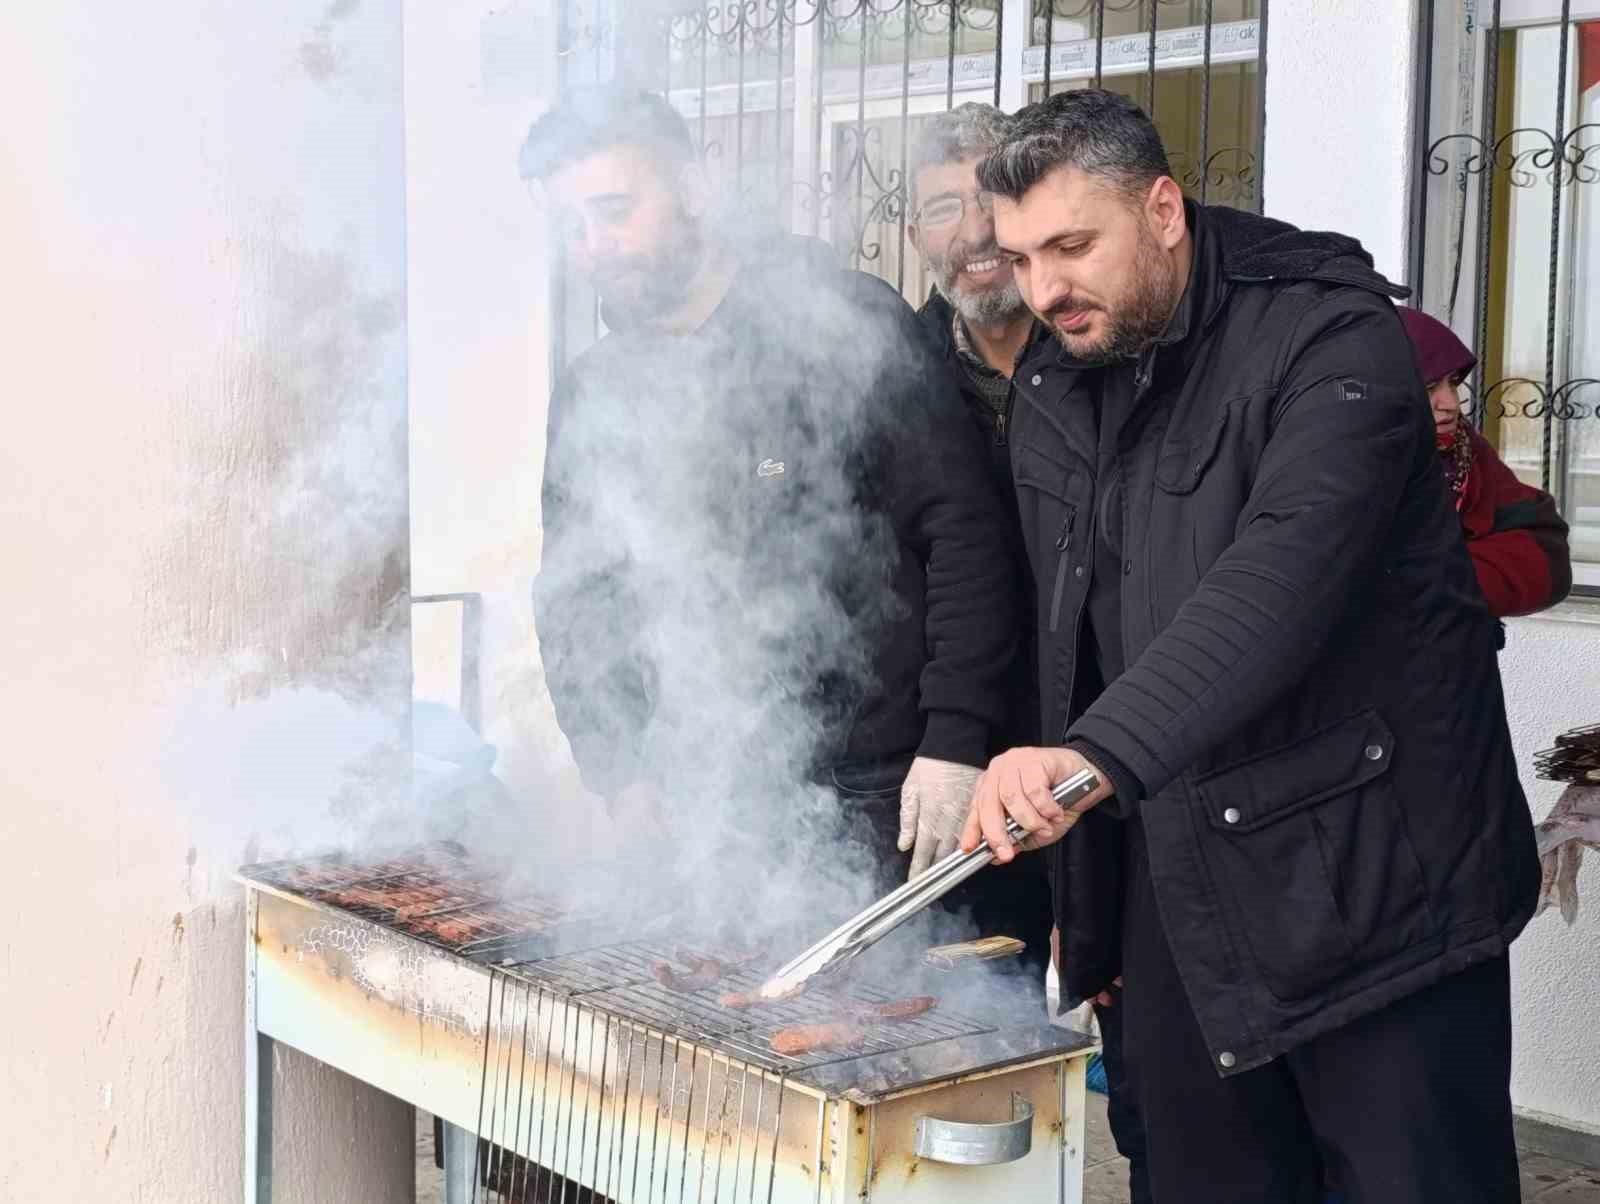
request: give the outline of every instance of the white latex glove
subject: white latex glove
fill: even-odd
[[[970,810],[974,789],[982,773],[976,767],[918,756],[913,762],[902,787],[898,844],[899,851],[913,853],[908,879],[915,879],[935,862],[954,851]]]

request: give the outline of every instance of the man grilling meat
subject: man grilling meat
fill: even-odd
[[[661,98],[646,93],[612,90],[584,95],[535,122],[521,154],[522,174],[539,184],[576,270],[594,282],[609,332],[570,367],[551,399],[543,493],[544,551],[534,602],[550,695],[586,783],[638,823],[673,805],[695,808],[697,821],[776,789],[783,816],[747,815],[734,825],[763,842],[806,839],[792,782],[817,782],[850,805],[857,831],[875,849],[880,888],[901,876],[895,847],[902,784],[934,806],[964,810],[1005,715],[1004,677],[1015,646],[1015,593],[1001,500],[984,467],[984,450],[950,382],[920,340],[913,311],[883,282],[839,268],[825,243],[776,236],[733,243],[731,223],[713,214],[709,187],[684,122]]]
[[[1000,144],[1007,118],[991,105],[968,103],[924,120],[910,154],[911,220],[907,233],[934,279],[934,290],[919,313],[929,340],[938,349],[984,439],[991,473],[1008,502],[1010,527],[1026,624],[1032,625],[1032,608],[1025,603],[1033,591],[1016,508],[1007,431],[1015,363],[1037,324],[995,239],[992,197],[977,184],[977,165]],[[1109,1118],[1116,1145],[1128,1163],[1132,1204],[1147,1204],[1149,1197],[1141,1124],[1122,1071],[1120,987],[1112,983],[1096,1005],[1110,1096]],[[1027,857],[979,876],[973,884],[1013,930],[1046,954],[1053,920],[1046,857]],[[1076,893],[1092,897],[1102,886],[1100,866],[1111,864],[1114,883],[1121,846],[1119,824],[1105,815],[1088,818],[1072,841],[1071,864],[1063,867],[1056,886],[1068,914]],[[936,811],[908,791],[902,807],[901,849],[914,848],[912,876],[956,846],[968,811]],[[1031,631],[1021,641],[1007,681],[1011,719],[1002,735],[1005,747],[1036,745],[1040,740],[1037,660]],[[1064,955],[1080,960],[1097,954],[1070,941]]]
[[[1532,913],[1540,880],[1531,825],[1515,769],[1495,655],[1495,632],[1438,465],[1432,418],[1388,284],[1354,240],[1183,200],[1153,125],[1129,100],[1106,91],[1065,92],[1019,114],[978,175],[993,194],[997,239],[1042,325],[1018,362],[1010,437],[1019,506],[1036,582],[1046,747],[1012,750],[993,761],[979,787],[963,843],[986,839],[1008,859],[1007,813],[1045,845],[1077,821],[1050,801],[1049,785],[1090,766],[1105,784],[1081,805],[1118,818],[1126,840],[1124,887],[1064,922],[1119,933],[1117,961],[1062,960],[1069,993],[1088,997],[1122,971],[1126,1067],[1145,1122],[1153,1195],[1157,1202],[1316,1202],[1330,1170],[1354,1199],[1399,1204],[1519,1199],[1509,1097],[1510,1021],[1507,947]]]

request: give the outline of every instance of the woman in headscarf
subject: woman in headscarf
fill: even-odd
[[[1463,418],[1458,390],[1477,359],[1446,324],[1415,308],[1400,308],[1400,315],[1413,345],[1433,413],[1441,464],[1451,489],[1482,592],[1495,618],[1532,614],[1564,600],[1572,585],[1567,527],[1549,494],[1521,482],[1501,459],[1492,444]]]

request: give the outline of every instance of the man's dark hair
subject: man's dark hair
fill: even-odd
[[[519,172],[524,179],[544,181],[559,171],[598,152],[625,144],[643,149],[659,166],[674,168],[695,160],[696,148],[685,120],[663,97],[650,92],[613,87],[585,89],[535,120],[519,154]]]
[[[1132,199],[1141,199],[1156,179],[1172,174],[1159,134],[1148,116],[1129,98],[1100,88],[1065,91],[1020,110],[1011,120],[1002,141],[977,168],[980,187],[1016,201],[1056,168],[1073,167],[1107,182]]]

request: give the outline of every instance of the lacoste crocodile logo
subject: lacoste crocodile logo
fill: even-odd
[[[783,475],[785,471],[785,463],[768,458],[763,460],[757,467],[757,476],[763,478],[769,478]]]

